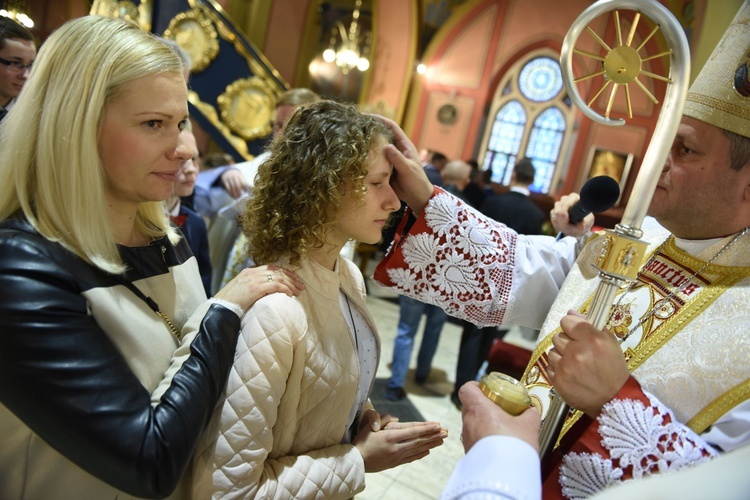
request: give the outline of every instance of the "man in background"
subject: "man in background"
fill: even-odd
[[[447,158],[444,154],[435,151],[431,151],[428,156],[427,162],[424,164],[424,168],[429,180],[435,185],[442,186],[442,171],[448,162]]]
[[[200,215],[186,206],[185,200],[190,198],[193,194],[197,175],[199,170],[199,161],[200,155],[195,137],[189,127],[182,133],[186,134],[185,143],[192,149],[192,157],[183,163],[175,181],[173,194],[166,203],[171,221],[178,226],[185,237],[196,259],[204,288],[208,297],[212,296],[210,288],[212,272],[209,254],[209,246],[206,226],[204,221]]]
[[[530,194],[529,188],[535,180],[535,169],[531,160],[527,158],[523,158],[516,163],[511,178],[510,189],[508,193],[489,196],[480,208],[481,212],[494,220],[505,224],[520,234],[535,235],[543,234],[542,227],[546,219],[546,214],[529,198]]]
[[[385,393],[386,400],[397,401],[406,397],[405,384],[414,345],[414,340],[418,332],[421,319],[424,314],[426,319],[419,351],[417,357],[415,381],[418,385],[425,385],[430,372],[432,360],[436,352],[443,327],[447,319],[446,313],[438,307],[401,295],[399,299],[399,316],[391,366],[391,375]],[[457,196],[461,196],[461,191],[469,181],[471,167],[466,163],[459,161],[448,162],[447,158],[441,153],[427,150],[424,154],[427,161],[423,163],[425,173],[433,184],[443,186]],[[398,219],[392,226],[394,232],[406,206],[402,203],[401,211],[393,218]],[[384,235],[384,241],[393,237],[392,230]],[[442,177],[445,172],[447,177]]]
[[[471,167],[470,181],[463,190],[463,193],[466,200],[470,205],[476,208],[480,208],[489,194],[494,194],[491,189],[487,190],[485,186],[484,176],[485,172],[479,169],[478,161],[474,159],[470,159],[465,162]],[[487,184],[489,186],[489,180]]]
[[[445,190],[465,201],[469,203],[464,193],[465,188],[470,184],[472,170],[470,165],[466,162],[459,160],[452,160],[446,164],[442,171],[442,176],[443,186]]]
[[[8,17],[0,16],[0,120],[2,120],[14,104],[16,98],[20,93],[27,79],[36,55],[36,48],[33,35],[28,29]]]

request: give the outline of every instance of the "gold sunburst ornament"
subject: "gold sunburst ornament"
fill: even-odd
[[[612,83],[612,86],[605,113],[605,117],[609,118],[617,94],[620,87],[624,87],[628,113],[629,118],[633,118],[629,84],[634,83],[639,87],[654,104],[659,104],[658,99],[648,90],[639,77],[647,77],[671,83],[671,78],[643,70],[643,62],[672,54],[672,49],[647,57],[642,57],[641,51],[648,41],[661,29],[656,25],[645,39],[636,48],[632,45],[641,14],[637,11],[626,40],[623,40],[619,11],[614,11],[617,45],[612,48],[598,35],[589,27],[585,28],[606,52],[604,56],[574,48],[576,54],[601,61],[602,70],[574,79],[575,84],[603,74],[605,82],[588,103],[589,108]]]

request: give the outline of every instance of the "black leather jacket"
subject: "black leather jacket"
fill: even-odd
[[[211,305],[190,348],[191,354],[174,376],[169,387],[156,406],[152,406],[151,396],[130,368],[126,360],[93,317],[83,292],[89,288],[114,286],[119,283],[112,277],[88,264],[61,246],[42,237],[24,220],[12,219],[0,222],[0,295],[0,402],[47,443],[84,470],[126,493],[144,497],[163,497],[172,492],[183,474],[200,437],[222,392],[233,358],[241,321],[236,314],[218,304]],[[167,272],[190,256],[185,239],[173,247],[166,238],[153,248],[165,265],[162,271],[133,267],[131,273]],[[49,484],[50,499],[55,497],[55,486]],[[0,449],[5,441],[13,436],[0,436]]]

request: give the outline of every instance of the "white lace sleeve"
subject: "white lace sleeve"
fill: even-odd
[[[541,323],[575,257],[574,240],[555,244],[553,237],[521,237],[511,229],[483,215],[437,187],[435,193],[408,234],[392,247],[375,272],[375,280],[383,285],[393,287],[403,294],[442,308],[449,314],[480,326],[499,325],[506,321],[514,321],[513,312],[516,290],[521,290],[529,305],[519,316],[521,325],[539,328]]]
[[[585,498],[623,480],[672,471],[701,463],[716,457],[718,453],[694,432],[676,420],[673,413],[648,392],[643,391],[650,403],[648,407],[640,401],[629,399],[614,399],[605,405],[597,419],[601,444],[608,456],[595,453],[568,453],[564,458],[560,470],[560,482],[565,498]]]

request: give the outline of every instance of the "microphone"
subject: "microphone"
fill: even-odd
[[[570,207],[568,211],[570,223],[575,225],[590,213],[598,213],[603,212],[614,206],[618,199],[620,194],[620,189],[618,183],[611,177],[603,175],[591,178],[583,186],[580,193],[580,200]]]

